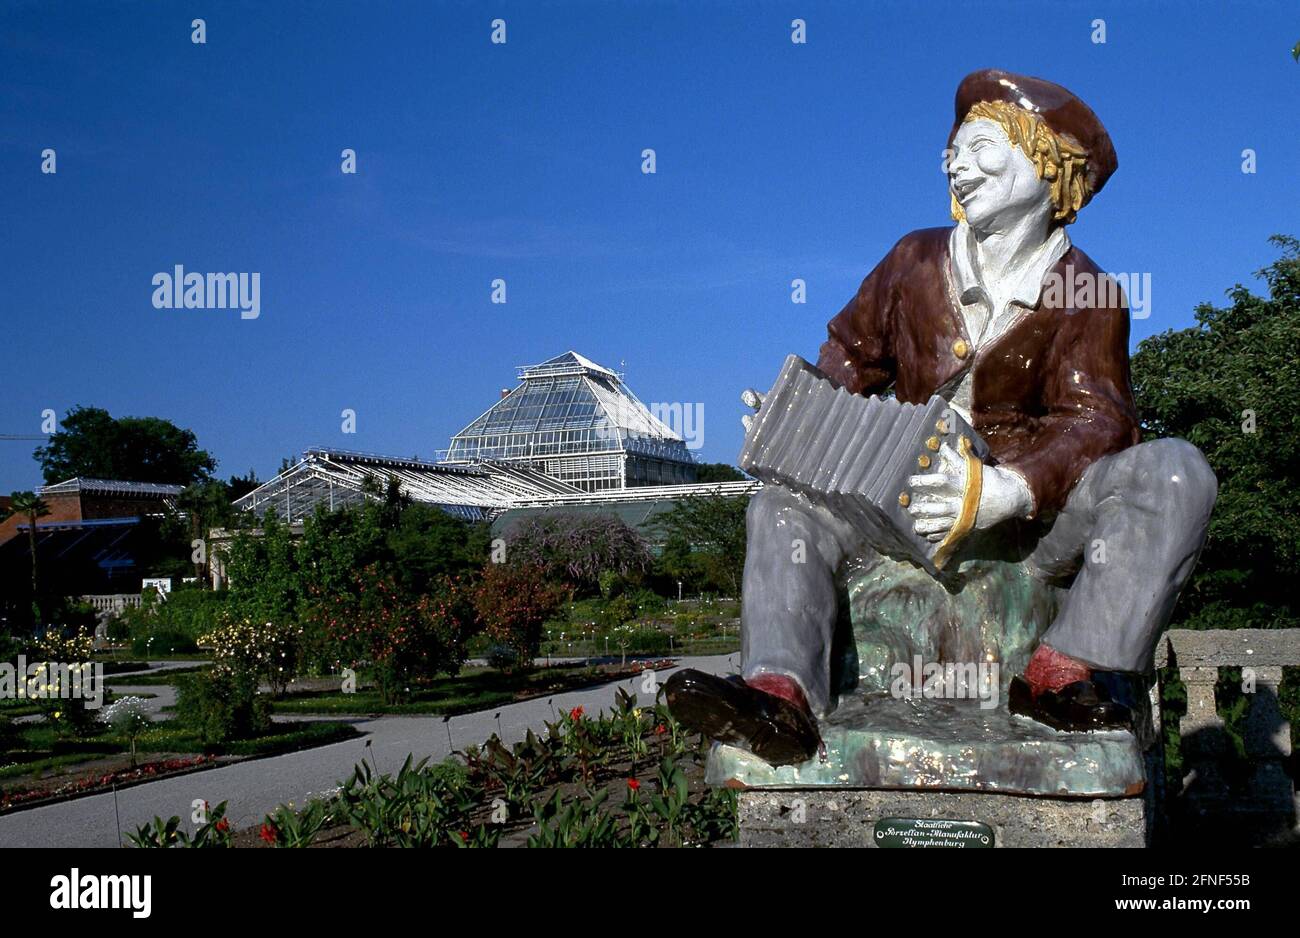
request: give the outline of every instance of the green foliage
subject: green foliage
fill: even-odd
[[[258,621],[289,622],[296,618],[299,605],[303,600],[306,575],[299,560],[300,554],[308,557],[307,569],[314,571],[314,563],[318,558],[300,545],[296,545],[289,527],[268,515],[260,532],[242,530],[236,534],[228,550],[226,562],[232,588],[229,593],[230,613],[235,617]]]
[[[528,519],[517,524],[508,533],[509,559],[512,564],[538,569],[544,579],[568,586],[572,590],[589,594],[598,590],[601,576],[613,573],[622,578],[636,580],[651,568],[651,556],[645,539],[623,521],[611,515],[562,512]]]
[[[1196,326],[1143,339],[1132,361],[1133,383],[1145,437],[1181,436],[1202,449],[1219,479],[1219,494],[1202,557],[1176,611],[1174,625],[1193,628],[1292,627],[1300,623],[1300,607],[1291,586],[1300,570],[1300,525],[1289,521],[1300,513],[1300,411],[1290,403],[1300,398],[1300,371],[1295,366],[1295,349],[1300,346],[1300,240],[1278,236],[1271,240],[1282,249],[1282,256],[1260,272],[1269,288],[1267,297],[1256,296],[1240,284],[1228,292],[1232,304],[1221,308],[1205,304],[1196,309]]]
[[[554,791],[549,799],[539,804],[535,810],[535,820],[538,830],[526,841],[529,848],[570,848],[579,847],[596,848],[621,846],[623,840],[616,817],[600,808],[610,794],[607,789],[594,792],[584,791],[582,796],[565,801],[559,790]]]
[[[364,761],[355,767],[354,774],[342,787],[338,796],[339,813],[344,820],[365,834],[369,847],[429,847],[464,844],[468,838],[467,814],[475,802],[473,791],[464,785],[458,785],[446,774],[431,770],[426,759],[414,764],[409,755],[396,775],[378,774]]]
[[[745,556],[746,537],[745,516],[749,501],[747,497],[698,496],[679,500],[672,510],[656,519],[656,526],[663,536],[664,544],[656,565],[656,572],[672,581],[680,581],[695,589],[717,590],[732,596],[739,596]]]
[[[330,819],[330,812],[325,802],[313,799],[300,814],[282,804],[272,814],[267,815],[259,832],[262,840],[276,847],[287,848],[305,848],[311,846],[321,830]]]
[[[207,452],[198,448],[195,434],[161,418],[113,417],[105,409],[75,406],[62,420],[59,430],[50,436],[48,443],[35,451],[34,456],[40,462],[45,482],[50,485],[76,477],[186,485],[207,479],[217,464]]]
[[[153,590],[144,591],[141,607],[124,609],[118,618],[132,645],[132,654],[150,656],[172,653],[189,653],[195,651],[199,637],[217,628],[228,608],[227,592],[216,592],[190,587],[180,587],[164,597]]]
[[[445,578],[435,593],[414,599],[401,589],[392,576],[383,574],[377,565],[371,565],[354,574],[354,591],[323,596],[308,609],[306,618],[323,653],[339,666],[355,668],[366,662],[370,665],[385,704],[401,702],[410,697],[412,682],[439,672],[456,673],[465,659],[465,639],[473,625],[470,595],[458,578]]]
[[[546,578],[542,568],[524,563],[499,564],[490,562],[485,565],[481,580],[473,595],[473,609],[489,636],[495,641],[514,649],[521,664],[530,665],[539,645],[542,625],[560,604],[562,597],[558,588]]]
[[[696,466],[696,481],[702,483],[710,483],[740,481],[746,480],[745,474],[732,465],[723,463],[704,463]]]
[[[192,836],[181,829],[181,817],[173,816],[166,821],[156,816],[150,824],[138,827],[135,833],[127,835],[128,842],[136,848],[230,848],[232,838],[232,827],[225,815],[228,803],[224,801],[207,812],[205,821],[199,825]]]
[[[237,672],[226,668],[213,667],[197,673],[182,675],[177,678],[177,718],[195,729],[205,743],[218,744],[254,737],[265,732],[270,726],[270,704],[266,697],[258,694],[256,676],[246,671]]]
[[[473,629],[457,584],[474,572],[487,554],[487,527],[470,525],[428,505],[412,504],[392,485],[375,500],[331,512],[320,509],[305,521],[302,537],[296,540],[285,525],[268,515],[260,532],[240,531],[228,549],[227,563],[231,584],[229,610],[239,620],[286,625],[302,622],[308,629],[302,637],[299,668],[318,672],[368,661],[387,671],[386,687],[405,687],[413,677],[430,676],[442,670],[454,673],[464,659],[463,644]],[[385,636],[395,636],[404,622],[429,642],[382,640]],[[368,624],[366,637],[345,626]]]

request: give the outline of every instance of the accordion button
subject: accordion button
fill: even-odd
[[[926,440],[925,446],[932,451],[937,451],[940,447],[940,439],[936,436],[932,436]]]
[[[918,457],[917,461],[919,468],[924,469],[929,468],[931,461],[930,456],[923,454]]]
[[[970,345],[963,339],[957,339],[952,346],[953,353],[960,359],[966,358],[970,351]]]
[[[908,492],[905,491],[899,494],[898,499],[900,506],[907,507],[910,503],[910,496]]]

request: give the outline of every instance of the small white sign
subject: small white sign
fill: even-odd
[[[172,578],[167,577],[161,578],[146,578],[142,579],[142,592],[151,588],[156,589],[159,594],[165,595],[170,593],[172,588]]]

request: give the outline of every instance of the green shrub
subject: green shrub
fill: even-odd
[[[145,657],[153,657],[170,654],[189,654],[197,651],[198,647],[195,641],[185,633],[170,629],[160,629],[149,633],[135,635],[131,643],[131,654]]]
[[[228,608],[226,591],[215,592],[193,588],[181,588],[163,597],[151,590],[144,593],[141,607],[125,609],[120,617],[121,626],[109,626],[123,637],[130,637],[133,654],[148,655],[175,653],[190,653],[196,650],[199,637],[215,629]]]
[[[177,677],[177,717],[198,731],[204,743],[220,743],[253,737],[263,733],[270,727],[270,704],[267,698],[257,693],[257,678],[253,675],[215,667],[192,674]]]
[[[489,647],[485,656],[489,667],[504,671],[512,669],[519,663],[520,659],[518,652],[509,646],[500,644],[494,644]]]
[[[356,766],[353,776],[342,785],[338,798],[339,813],[352,827],[364,833],[371,847],[425,847],[463,845],[469,841],[468,816],[479,794],[465,783],[463,775],[429,766],[427,758],[415,764],[409,755],[396,775],[376,774],[365,760]]]

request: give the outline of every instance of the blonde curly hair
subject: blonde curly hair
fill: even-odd
[[[1086,174],[1087,153],[1049,128],[1041,118],[1029,111],[1004,101],[980,101],[971,107],[963,119],[963,123],[981,119],[991,120],[1001,127],[1013,145],[1019,146],[1034,166],[1038,177],[1050,181],[1050,195],[1054,208],[1053,219],[1069,225],[1076,219],[1078,210],[1089,201],[1092,193]],[[950,197],[952,219],[961,222],[966,215],[954,196]]]

